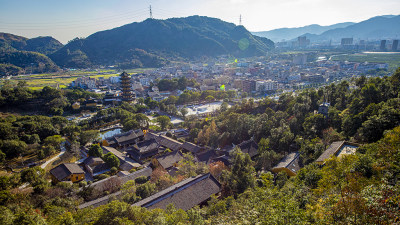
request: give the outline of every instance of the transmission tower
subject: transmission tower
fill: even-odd
[[[240,13],[239,21],[239,25],[242,25],[242,18]]]
[[[150,4],[149,10],[150,14],[150,19],[153,19],[152,13],[152,9]]]

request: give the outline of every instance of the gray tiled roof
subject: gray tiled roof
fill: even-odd
[[[168,205],[172,203],[176,208],[180,209],[187,210],[209,199],[211,195],[216,194],[221,191],[221,185],[210,173],[201,175],[195,177],[189,178],[153,195],[134,204],[133,206],[137,206],[144,207],[149,209],[153,209],[158,208],[165,209]]]
[[[121,182],[121,186],[122,185],[131,180],[134,180],[139,177],[142,176],[150,177],[152,173],[152,169],[149,167],[147,167],[140,170],[134,172],[125,176],[119,177],[119,179],[116,175],[100,181],[96,182],[90,186],[99,191],[103,191],[106,187],[109,180],[118,178]],[[117,197],[123,192],[119,191],[114,193],[82,204],[77,207],[80,209],[85,208],[90,206],[97,207],[101,205],[107,204],[112,198]]]
[[[108,138],[106,138],[107,142],[112,146],[117,145],[121,145],[132,142],[133,143],[135,139],[136,139],[141,137],[145,135],[141,129],[136,129],[138,130],[132,130],[124,133],[118,134]]]
[[[168,148],[172,150],[172,151],[176,151],[179,150],[182,144],[182,143],[171,138],[162,135],[158,135],[150,132],[146,134],[146,139],[154,139],[162,146],[166,148]]]
[[[179,162],[183,157],[183,155],[178,151],[173,151],[175,152],[171,152],[158,157],[156,159],[159,163],[164,169],[167,169],[173,166],[173,164]]]
[[[194,154],[200,151],[202,148],[199,146],[189,142],[186,142],[182,144],[181,148]]]
[[[256,156],[258,153],[258,145],[254,140],[250,139],[251,140],[245,141],[237,145],[241,150],[243,153],[247,153],[252,157]]]
[[[218,157],[218,156],[215,150],[211,150],[204,152],[200,153],[195,156],[198,162],[202,162],[206,164],[209,164],[214,158]]]
[[[321,155],[316,161],[321,163],[325,161],[327,159],[331,157],[331,156],[336,154],[337,152],[345,142],[346,141],[336,141],[338,142],[333,142],[328,148],[328,149],[324,151]]]
[[[90,166],[94,164],[98,164],[103,163],[105,162],[99,157],[94,157],[90,156],[83,161],[83,162],[85,165],[89,165]]]
[[[301,168],[298,160],[300,155],[298,152],[293,152],[283,158],[272,170],[279,168],[286,168],[290,169],[293,173],[297,173],[300,169]]]
[[[134,145],[133,146],[133,147],[137,152],[144,153],[157,149],[159,145],[156,140],[152,139],[148,140],[146,140],[138,143]]]

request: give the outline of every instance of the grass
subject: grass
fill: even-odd
[[[48,164],[45,168],[46,171],[50,171],[53,168],[60,164],[65,163],[73,163],[78,160],[77,159],[73,154],[69,152],[65,152],[63,155],[51,163]]]
[[[400,53],[396,54],[392,54],[366,53],[356,53],[358,54],[340,55],[334,56],[333,55],[332,60],[337,61],[342,61],[357,62],[364,63],[362,62],[381,63],[387,63],[389,66],[389,71],[391,71],[397,69],[400,65]]]

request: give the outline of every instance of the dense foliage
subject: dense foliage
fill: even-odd
[[[59,69],[57,65],[45,55],[50,54],[60,49],[63,45],[55,39],[51,37],[39,37],[30,39],[6,33],[0,33],[0,64],[14,65],[12,66],[0,66],[0,75],[15,75],[24,72],[23,70],[33,73],[53,72]]]
[[[0,51],[0,64],[11,64],[18,67],[23,68],[31,73],[56,72],[60,68],[50,59],[46,56],[42,54],[37,52],[21,51]]]
[[[123,184],[121,188],[122,198],[96,208],[77,209],[77,205],[94,195],[90,187],[78,189],[78,185],[59,184],[52,186],[45,182],[40,168],[29,168],[20,173],[0,177],[0,206],[3,212],[0,216],[1,224],[273,224],[399,224],[400,212],[400,103],[399,99],[400,69],[390,77],[367,79],[363,77],[313,90],[305,90],[296,94],[284,94],[277,102],[266,98],[262,101],[245,100],[240,104],[221,110],[217,116],[204,119],[187,119],[184,124],[190,127],[190,140],[216,147],[253,138],[259,143],[259,156],[252,159],[237,148],[232,152],[230,170],[218,163],[207,166],[194,162],[192,155],[186,154],[178,164],[179,170],[174,177],[159,168],[154,168],[150,181],[142,178]],[[186,178],[210,171],[223,184],[220,196],[213,196],[208,205],[201,208],[196,207],[187,211],[176,209],[171,205],[164,210],[159,209],[149,210],[129,205]],[[354,154],[329,158],[322,167],[313,162],[331,142],[344,139],[355,141],[362,144]],[[292,179],[282,172],[274,176],[267,170],[284,155],[295,150],[300,151],[303,168]],[[90,122],[105,120],[139,121],[135,118],[140,107],[125,105],[101,111]],[[18,126],[25,123],[20,119],[6,118],[3,125],[8,126],[5,130],[14,129],[19,131]],[[324,99],[331,102],[328,117],[314,112]],[[43,143],[57,143],[58,137],[53,135],[44,139]],[[31,191],[16,188],[27,182],[33,187]],[[110,154],[102,157],[111,165],[114,157]],[[74,134],[75,127],[68,124],[64,130]],[[14,132],[5,132],[4,136],[12,140]],[[60,124],[61,118],[53,117],[51,123]]]
[[[62,90],[46,86],[41,90],[32,90],[28,88],[25,81],[20,81],[15,85],[6,80],[0,90],[0,108],[4,108],[8,110],[19,109],[26,111],[41,111],[53,115],[62,115],[64,111],[68,111],[72,110],[71,106],[74,102],[79,101],[83,102],[90,97],[97,97],[100,95],[79,89],[68,90],[64,89]]]

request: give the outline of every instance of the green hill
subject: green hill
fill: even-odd
[[[11,34],[7,33],[0,33],[0,48],[4,48],[7,47],[8,49],[12,48],[16,50],[31,51],[38,52],[47,55],[52,53],[58,50],[63,47],[62,43],[52,37],[48,36],[38,37],[30,39],[24,37]]]
[[[52,72],[58,70],[58,66],[50,59],[45,55],[55,52],[63,46],[59,41],[51,37],[39,37],[30,39],[12,34],[4,33],[0,33],[0,76],[7,75],[15,75],[21,73],[25,70],[33,73]]]
[[[269,50],[274,47],[274,43],[268,39],[254,36],[242,26],[238,26],[214,18],[195,16],[183,18],[175,18],[163,20],[148,19],[139,23],[133,23],[109,30],[98,32],[89,36],[85,39],[75,39],[56,52],[50,55],[51,59],[61,66],[72,67],[86,67],[92,65],[107,65],[120,64],[133,67],[156,67],[166,63],[166,58],[176,57],[193,58],[204,56],[215,56],[228,54],[240,57],[263,55]]]

